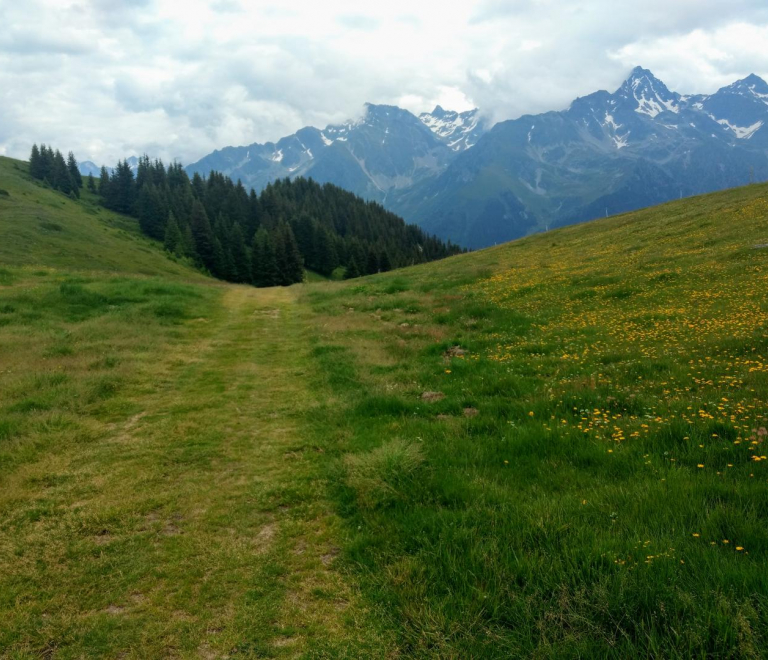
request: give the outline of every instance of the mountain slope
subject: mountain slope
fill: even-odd
[[[33,180],[27,173],[27,163],[0,156],[0,188],[6,191],[7,195],[0,194],[0,263],[7,266],[41,266],[68,270],[101,271],[172,277],[201,281],[207,279],[196,270],[170,259],[159,244],[144,237],[136,220],[107,210],[100,206],[96,197],[84,189],[81,201],[75,201]]]
[[[368,598],[384,605],[383,620],[397,629],[403,657],[520,658],[761,657],[768,627],[764,558],[768,552],[768,406],[768,186],[761,185],[681,201],[614,218],[558,230],[441,262],[357,282],[354,287],[324,286],[311,298],[327,355],[318,371],[338,398],[326,432],[345,438],[346,454],[337,473],[337,500],[351,534],[347,550]]]
[[[458,152],[465,151],[475,145],[480,137],[490,129],[489,120],[481,116],[479,109],[475,109],[459,113],[455,111],[446,111],[439,105],[430,113],[423,113],[418,116],[420,120],[454,151]]]
[[[213,170],[219,171],[259,191],[277,178],[307,176],[323,183],[333,183],[370,200],[384,201],[390,192],[409,187],[426,178],[434,176],[444,169],[454,153],[448,142],[409,112],[393,106],[366,104],[364,114],[360,119],[340,125],[331,125],[322,130],[308,127],[275,143],[255,144],[244,147],[226,147],[187,167],[187,172],[206,175]],[[475,126],[473,136],[480,129]]]
[[[469,247],[479,247],[520,237],[530,232],[647,206],[682,196],[694,195],[768,178],[768,85],[755,75],[708,96],[684,97],[671,91],[649,71],[638,67],[614,94],[602,91],[577,100],[566,110],[499,123],[470,150],[460,154],[438,178],[426,180],[389,201],[393,209],[432,232]]]

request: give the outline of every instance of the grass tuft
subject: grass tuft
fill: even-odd
[[[362,506],[369,508],[379,508],[393,503],[399,498],[401,490],[415,479],[424,462],[421,450],[417,445],[400,440],[392,440],[369,452],[348,456],[345,460],[347,482],[355,491]]]

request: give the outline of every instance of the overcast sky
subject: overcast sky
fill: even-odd
[[[26,158],[33,142],[45,142],[99,164],[142,153],[190,163],[219,147],[277,140],[305,125],[323,126],[359,115],[364,102],[395,104],[417,113],[439,105],[460,110],[477,106],[497,120],[566,107],[572,99],[599,89],[615,90],[635,64],[652,69],[673,91],[709,93],[753,72],[768,79],[768,2],[764,0],[490,0],[451,3],[444,0],[387,0],[374,3],[343,0],[212,0],[0,0],[0,154]]]

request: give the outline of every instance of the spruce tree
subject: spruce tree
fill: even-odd
[[[239,223],[235,222],[229,233],[229,251],[231,255],[233,272],[236,282],[247,283],[252,282],[251,267],[247,248],[242,230]]]
[[[252,276],[254,285],[260,287],[270,287],[279,284],[278,270],[273,239],[270,233],[262,226],[257,231],[254,237],[254,243],[252,253]]]
[[[304,277],[303,260],[298,245],[291,227],[288,223],[284,223],[282,227],[282,241],[284,246],[285,268],[283,275],[283,281],[288,285],[302,282]]]
[[[33,144],[31,151],[29,163],[29,173],[33,178],[41,180],[44,178],[43,167],[40,151],[37,144]]]
[[[121,213],[130,214],[135,211],[136,191],[133,172],[126,161],[119,161],[115,170],[110,177],[110,183],[108,187],[108,194],[105,200],[107,206],[113,210]]]
[[[376,274],[379,272],[379,268],[378,257],[373,247],[369,247],[367,256],[366,267],[366,274]]]
[[[379,254],[379,266],[380,272],[389,272],[392,268],[391,261],[390,261],[388,253],[386,249],[382,249]]]
[[[344,279],[354,279],[360,277],[360,270],[357,264],[355,257],[353,256],[346,267],[344,275]]]
[[[182,256],[184,252],[183,249],[183,237],[172,211],[169,215],[165,230],[164,243],[164,248],[169,252],[178,256]]]
[[[40,148],[40,167],[41,179],[48,182],[49,185],[53,186],[55,163],[55,158],[54,153],[51,147],[47,147],[43,144]]]
[[[67,195],[73,190],[73,184],[71,180],[71,176],[63,156],[60,151],[57,150],[54,155],[54,163],[52,175],[54,180],[50,181],[54,188]]]
[[[326,228],[320,227],[317,232],[316,249],[316,267],[318,272],[323,275],[329,277],[338,266],[339,262],[333,237]]]
[[[190,222],[191,232],[194,239],[195,255],[201,264],[213,273],[215,268],[214,238],[208,217],[200,200],[195,200],[192,209],[190,217]]]
[[[70,151],[68,154],[67,165],[73,185],[76,189],[80,190],[83,185],[82,177],[76,160],[74,154]]]
[[[147,235],[158,240],[163,240],[165,233],[165,222],[168,216],[168,211],[162,200],[158,189],[151,183],[141,188],[136,205],[136,209],[142,231]]]
[[[95,181],[93,175],[89,172],[87,179],[87,187],[90,192],[96,193],[96,188]]]
[[[185,256],[193,259],[197,259],[197,256],[193,234],[190,225],[186,224],[182,230],[182,242],[180,248],[182,256]]]
[[[106,167],[102,166],[100,170],[100,175],[98,188],[98,192],[101,197],[106,200],[109,195],[110,181],[110,176],[108,171]]]
[[[214,233],[212,242],[213,252],[213,259],[209,271],[215,276],[221,279],[231,279],[231,263],[227,261],[227,256],[221,242],[218,237]]]

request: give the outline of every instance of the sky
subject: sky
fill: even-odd
[[[322,127],[361,115],[364,102],[398,105],[418,114],[437,105],[457,111],[477,107],[495,121],[567,107],[573,99],[603,88],[614,92],[636,64],[651,69],[669,88],[682,93],[710,93],[753,72],[768,80],[768,3],[764,0],[486,0],[452,3],[441,0],[390,0],[375,2],[340,0],[211,0],[0,0],[0,154],[26,159],[33,142],[49,144],[101,165],[142,153],[187,164],[225,146],[274,141],[307,125]]]

